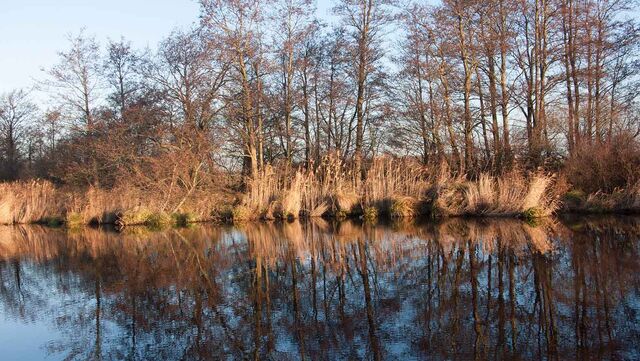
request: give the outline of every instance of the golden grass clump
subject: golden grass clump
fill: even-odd
[[[83,224],[113,224],[124,221],[121,215],[130,216],[125,213],[134,213],[139,212],[143,204],[146,209],[156,208],[152,201],[153,196],[143,197],[139,191],[132,188],[120,187],[108,190],[101,189],[91,186],[84,192],[74,192],[69,195],[67,213],[73,213],[80,216]],[[129,224],[138,224],[136,223],[126,223]]]
[[[63,214],[62,203],[54,187],[50,182],[35,180],[33,181],[24,182],[4,183],[0,184],[0,224],[20,224],[41,222],[46,218],[50,218],[54,217],[61,218]]]
[[[359,192],[357,187],[358,177],[353,174],[350,168],[343,163],[339,155],[333,153],[323,158],[322,162],[316,167],[307,171],[307,180],[302,199],[303,204],[303,208],[309,216],[314,216],[329,215],[341,217],[356,213],[361,200],[361,192]]]
[[[116,224],[120,226],[143,225],[152,215],[152,211],[144,207],[137,207],[120,212],[116,216]]]
[[[329,209],[329,204],[325,201],[324,201],[319,204],[309,211],[305,213],[306,216],[315,218],[320,217],[321,217],[325,214],[326,214]]]
[[[371,206],[370,207],[366,207],[363,211],[363,219],[367,222],[374,222],[378,219],[379,213],[378,208]]]
[[[391,202],[389,210],[389,216],[392,218],[411,218],[416,216],[420,213],[418,208],[419,204],[418,200],[414,198],[406,196],[399,197],[394,197]]]
[[[70,213],[67,213],[64,219],[64,225],[68,228],[78,228],[83,226],[86,224],[84,219],[82,215],[78,213],[72,212],[68,212]]]
[[[595,213],[635,213],[640,212],[640,182],[635,184],[624,189],[616,189],[613,193],[597,192],[588,195],[578,190],[573,190],[566,193],[563,197],[563,202],[564,210],[572,212]]]
[[[363,198],[364,207],[373,206],[377,207],[380,212],[388,212],[389,207],[392,199],[400,196],[423,197],[431,184],[428,175],[429,173],[427,167],[418,162],[414,159],[408,158],[402,158],[398,159],[385,156],[373,160],[371,165],[367,172],[363,187],[364,191]]]
[[[432,216],[436,217],[469,215],[482,216],[521,216],[527,218],[535,218],[549,216],[557,209],[557,203],[551,191],[552,177],[542,174],[534,174],[528,178],[515,172],[498,178],[483,174],[475,181],[467,181],[460,177],[453,177],[443,173],[436,179],[433,189],[429,192]]]
[[[449,216],[461,215],[463,213],[465,182],[464,177],[455,175],[451,173],[445,162],[440,166],[439,171],[432,181],[430,187],[427,192],[426,202],[429,207],[429,213],[432,218],[441,218]]]
[[[302,205],[302,195],[306,180],[304,175],[301,171],[297,171],[295,176],[289,188],[282,192],[282,194],[278,203],[277,212],[277,217],[284,219],[294,219],[299,217]]]
[[[341,217],[348,216],[356,212],[356,208],[359,204],[360,198],[355,192],[338,190],[332,197],[333,205],[332,210],[334,215]]]
[[[239,223],[247,221],[256,218],[255,214],[251,209],[246,206],[242,205],[236,205],[231,211],[231,221],[235,223]]]
[[[483,173],[479,178],[477,182],[469,183],[466,188],[464,194],[465,195],[467,212],[481,214],[492,211],[497,199],[494,190],[494,180],[489,176]]]
[[[183,212],[179,213],[175,213],[171,215],[172,221],[173,224],[177,227],[187,227],[190,225],[199,221],[199,217],[196,214],[188,212]]]
[[[164,212],[151,212],[143,222],[144,226],[154,229],[160,229],[165,228],[171,225],[175,225],[175,223],[171,216]]]

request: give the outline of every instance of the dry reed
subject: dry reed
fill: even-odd
[[[268,165],[246,183],[247,190],[235,207],[225,212],[223,218],[241,221],[261,218],[268,219],[294,219],[301,216],[314,217],[329,215],[340,217],[369,214],[368,219],[383,215],[393,218],[410,218],[429,213],[434,217],[467,215],[540,217],[549,215],[556,209],[556,202],[550,191],[554,179],[542,174],[534,174],[528,177],[516,172],[500,177],[494,177],[483,174],[473,182],[460,175],[455,175],[443,164],[435,173],[414,160],[385,157],[374,159],[369,166],[363,179],[352,173],[350,165],[344,163],[341,157],[331,154],[313,169],[292,169],[288,165],[279,170]],[[34,181],[0,185],[0,223],[25,223],[45,221],[49,218],[64,219],[68,225],[81,225],[91,223],[117,223],[121,225],[174,223],[179,224],[209,220],[220,212],[213,212],[220,198],[203,188],[184,194],[155,194],[153,190],[130,187],[118,187],[108,190],[89,187],[84,192],[55,189],[49,182]],[[640,209],[640,185],[617,196],[615,206],[627,209]]]
[[[174,218],[181,223],[210,219],[210,212],[201,203],[213,204],[214,198],[197,195],[192,196],[195,201],[184,202],[177,212],[169,212],[171,204],[167,205],[159,200],[156,194],[137,189],[120,187],[114,189],[106,190],[90,187],[85,190],[72,190],[55,188],[51,182],[36,180],[27,182],[0,183],[0,224],[17,224],[38,223],[59,224],[64,223],[68,226],[79,226],[89,224],[113,224],[118,223],[122,225],[157,223],[164,223],[169,219]],[[190,210],[198,208],[199,212],[194,212]]]
[[[63,214],[61,206],[61,201],[54,187],[51,183],[44,181],[29,181],[25,182],[4,183],[0,184],[0,224],[16,224],[35,223],[44,221],[48,217],[59,217]]]
[[[498,178],[483,174],[475,181],[466,181],[460,178],[448,178],[446,174],[441,174],[435,183],[434,188],[430,193],[432,214],[436,216],[482,215],[487,216],[523,216],[527,218],[537,218],[551,215],[557,208],[557,202],[551,191],[552,177],[542,174],[533,174],[529,178],[515,172]]]
[[[624,189],[615,189],[612,193],[598,192],[586,195],[582,192],[574,190],[564,195],[563,202],[565,211],[585,213],[636,213],[640,212],[640,182],[635,184]]]

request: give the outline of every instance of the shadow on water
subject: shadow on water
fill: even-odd
[[[34,227],[0,227],[0,312],[0,329],[11,326],[6,319],[26,325],[41,324],[50,332],[44,342],[32,346],[53,359],[165,359],[268,359],[349,360],[426,359],[638,359],[640,333],[639,218],[580,218],[549,221],[534,226],[514,220],[453,219],[440,223],[416,224],[408,222],[374,226],[350,222],[334,223],[325,221],[253,224],[232,228],[206,226],[160,232],[135,231],[119,233],[90,229],[72,232]]]

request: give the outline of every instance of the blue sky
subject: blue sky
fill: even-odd
[[[70,33],[77,33],[82,27],[86,27],[87,34],[95,35],[101,43],[106,42],[107,38],[118,39],[123,36],[132,41],[136,47],[153,46],[174,27],[187,26],[198,19],[198,4],[191,0],[156,0],[152,1],[138,0],[0,0],[1,7],[0,14],[0,75],[0,92],[21,87],[28,87],[33,83],[33,79],[42,77],[41,67],[49,67],[57,61],[57,51],[66,49],[68,45],[66,37]]]
[[[66,49],[68,44],[66,38],[69,33],[76,33],[85,26],[87,34],[94,35],[103,44],[110,38],[116,40],[122,36],[131,41],[136,48],[153,47],[175,27],[187,27],[191,24],[198,21],[199,7],[197,0],[0,0],[0,93],[16,88],[26,88],[31,86],[35,79],[41,79],[44,75],[41,70],[55,64],[58,51]],[[329,7],[329,0],[318,0],[318,15],[325,15]]]

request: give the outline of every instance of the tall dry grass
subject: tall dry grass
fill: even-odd
[[[27,182],[0,183],[0,224],[20,224],[35,223],[66,224],[71,227],[89,224],[115,224],[126,225],[164,222],[169,223],[184,223],[211,220],[211,208],[218,200],[217,195],[204,193],[193,194],[186,202],[182,202],[179,195],[167,200],[154,192],[145,191],[131,187],[119,187],[107,190],[91,187],[84,189],[71,189],[57,188],[48,181],[35,180]],[[180,201],[180,207],[174,207]]]
[[[30,181],[22,182],[4,183],[0,184],[0,224],[20,224],[41,222],[48,217],[59,217],[64,214],[62,200],[59,194],[50,182],[42,181]]]
[[[556,210],[557,203],[552,191],[553,178],[543,174],[524,175],[517,171],[497,178],[484,174],[474,181],[468,180],[465,176],[455,175],[444,165],[432,170],[414,160],[385,157],[374,159],[368,168],[364,180],[352,174],[349,167],[341,163],[339,157],[329,155],[315,170],[298,170],[293,174],[267,167],[249,182],[248,191],[240,205],[233,210],[232,217],[236,220],[244,220],[252,218],[296,218],[300,216],[312,217],[326,215],[340,217],[352,215],[385,215],[392,218],[410,218],[426,214],[434,217],[471,215],[486,216],[523,216],[531,218],[548,216]]]
[[[150,209],[157,209],[153,205],[143,199],[139,191],[129,188],[118,188],[110,190],[104,190],[93,187],[89,187],[84,193],[73,192],[68,195],[69,199],[66,213],[68,222],[71,216],[75,217],[74,221],[83,224],[95,223],[98,224],[114,224],[121,217],[128,212],[139,212],[145,202],[144,207]]]
[[[432,183],[429,173],[429,169],[414,159],[394,159],[387,157],[381,157],[374,160],[366,175],[364,186],[363,202],[366,207],[376,207],[380,213],[396,218],[407,217],[412,217],[423,213],[421,203]]]
[[[430,200],[432,212],[435,216],[459,216],[464,215],[487,216],[523,216],[527,218],[533,218],[549,216],[557,209],[558,205],[557,199],[552,191],[553,177],[539,173],[525,176],[517,172],[515,172],[499,177],[493,177],[483,173],[476,181],[468,181],[460,177],[449,177],[445,174],[441,174],[432,191]]]
[[[461,175],[454,175],[445,165],[432,170],[414,160],[383,157],[375,159],[368,165],[365,177],[354,175],[349,164],[345,164],[338,155],[329,155],[313,169],[299,169],[266,167],[247,183],[247,190],[239,204],[224,216],[237,221],[256,219],[294,219],[301,216],[312,217],[331,215],[336,217],[357,216],[375,219],[381,214],[393,218],[410,218],[428,214],[434,217],[467,215],[540,217],[550,215],[556,208],[555,198],[551,196],[552,178],[542,174],[525,175],[515,172],[498,178],[483,174],[474,182]],[[31,223],[54,218],[63,220],[69,225],[80,225],[92,223],[129,225],[142,224],[155,226],[211,220],[214,209],[225,202],[213,192],[198,188],[186,192],[162,192],[130,186],[122,186],[107,190],[91,187],[84,189],[56,189],[52,184],[41,181],[0,184],[0,223]],[[640,196],[626,195],[627,208],[638,207]],[[634,194],[640,194],[638,185]]]
[[[297,169],[293,174],[267,166],[246,184],[248,189],[241,202],[232,212],[232,218],[242,218],[242,220],[256,218],[272,219],[277,218],[297,218],[301,216],[316,217],[328,214],[336,215],[340,214],[347,215],[353,213],[360,204],[361,197],[356,190],[355,182],[350,172],[336,155],[328,155],[316,169],[311,170]]]
[[[600,191],[589,194],[574,190],[564,195],[563,200],[564,210],[569,212],[588,213],[636,213],[640,212],[640,181],[626,188],[619,188],[609,193]]]
[[[232,213],[239,218],[295,218],[299,216],[315,217],[326,215],[340,217],[363,214],[365,210],[375,208],[377,213],[390,215],[409,216],[419,213],[417,209],[412,209],[423,197],[430,184],[427,169],[415,161],[411,160],[383,157],[374,159],[363,180],[354,175],[349,165],[343,163],[339,156],[332,154],[325,157],[319,165],[311,170],[297,170],[293,175],[283,171],[277,171],[269,165],[248,183],[248,191],[241,203]]]

